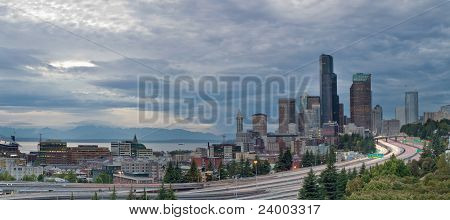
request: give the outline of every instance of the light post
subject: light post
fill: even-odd
[[[256,160],[253,161],[253,162],[255,165],[255,183],[256,189],[258,187],[257,176],[258,172],[257,174],[258,169],[257,171],[257,165],[258,161]]]

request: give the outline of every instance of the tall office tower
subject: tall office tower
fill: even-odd
[[[372,109],[371,78],[371,74],[358,73],[353,75],[353,83],[350,89],[350,106],[351,120],[355,125],[359,127],[363,127],[366,129],[371,129],[371,115]]]
[[[333,71],[333,57],[329,55],[322,54],[320,57],[320,91],[321,123],[325,123],[331,121],[338,121],[338,117],[339,99],[337,95],[337,75]]]
[[[304,134],[305,124],[304,117],[305,119],[304,112],[306,110],[304,110],[300,112],[299,111],[297,119],[298,122],[297,126],[298,124],[298,131],[300,134]]]
[[[260,113],[256,114],[255,113],[252,117],[253,132],[258,132],[260,136],[267,136],[267,115]]]
[[[295,99],[291,98],[280,98],[279,101],[279,133],[288,133],[289,131],[289,124],[292,123],[296,123],[296,118],[295,103]]]
[[[308,109],[312,109],[312,105],[320,105],[320,96],[307,96],[306,99],[306,108]]]
[[[400,123],[400,127],[401,126],[405,125],[406,121],[405,112],[405,108],[404,106],[400,106],[395,108],[395,115],[396,121],[397,119]]]
[[[382,108],[380,105],[376,105],[372,111],[372,130],[376,135],[380,135],[382,130],[382,126],[383,114]]]
[[[240,111],[238,111],[236,119],[237,128],[236,133],[242,133],[243,131],[243,117]]]
[[[418,121],[418,92],[416,91],[412,91],[410,92],[406,92],[405,95],[405,117],[406,121],[405,122],[406,124],[419,122]]]
[[[339,132],[341,132],[342,134],[344,126],[345,122],[344,117],[344,105],[343,103],[339,103],[339,118],[338,122],[339,128]]]
[[[304,130],[305,136],[319,136],[320,123],[320,105],[312,105],[311,108],[304,111]]]

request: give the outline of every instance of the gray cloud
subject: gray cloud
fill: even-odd
[[[318,95],[318,58],[321,53],[328,53],[338,48],[344,47],[361,38],[418,13],[441,2],[437,0],[405,1],[400,2],[392,0],[372,1],[355,0],[351,1],[315,1],[311,0],[285,1],[238,1],[234,0],[218,1],[116,1],[112,2],[96,1],[44,1],[36,0],[17,5],[10,3],[2,3],[0,21],[0,78],[0,106],[24,106],[37,109],[75,107],[81,112],[86,108],[102,109],[128,107],[136,107],[136,82],[138,74],[161,77],[161,74],[59,29],[44,23],[11,7],[17,7],[130,57],[139,62],[170,75],[182,74],[196,76],[219,74],[224,75],[260,75],[279,74],[311,62],[303,68],[289,73],[312,78],[307,92]],[[404,99],[403,94],[406,90],[418,89],[421,111],[436,111],[441,105],[450,104],[450,92],[448,88],[450,57],[450,18],[447,14],[450,3],[334,54],[340,97],[348,113],[349,93],[352,74],[358,72],[373,73],[373,104],[382,104],[386,117],[393,117],[395,106],[401,105]],[[94,67],[75,66],[70,68],[57,68],[49,65],[52,61],[88,60]]]

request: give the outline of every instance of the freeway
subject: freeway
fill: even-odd
[[[198,200],[205,199],[218,200],[231,199],[295,199],[303,179],[308,173],[310,168],[302,168],[295,170],[248,178],[225,180],[205,183],[181,184],[173,184],[172,186],[177,192],[178,199],[194,199]],[[0,196],[0,199],[69,199],[73,192],[75,199],[90,199],[94,192],[98,192],[98,197],[107,199],[111,194],[112,185],[104,184],[32,183],[21,182],[8,183],[0,182],[0,189],[15,189],[18,193],[8,195]],[[336,163],[336,169],[347,169],[359,168],[364,164],[368,167],[385,162],[392,154],[398,158],[407,161],[413,159],[417,159],[418,155],[417,150],[418,146],[404,144],[392,140],[384,141],[380,139],[377,144],[377,149],[385,155],[383,158],[374,159],[364,158],[348,161]],[[135,190],[136,194],[142,194],[144,187],[150,196],[154,195],[160,184],[146,184],[138,185],[120,184],[115,186],[117,191],[118,198],[126,198],[132,186]],[[317,175],[327,167],[324,165],[311,167]]]

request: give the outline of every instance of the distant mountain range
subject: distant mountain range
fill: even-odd
[[[221,141],[221,137],[211,133],[198,132],[194,132],[181,129],[144,128],[122,128],[103,126],[85,125],[66,130],[49,128],[22,128],[0,127],[0,137],[4,138],[8,138],[15,133],[17,140],[25,141],[30,140],[39,140],[39,134],[42,134],[42,139],[58,139],[70,141],[109,141],[131,139],[136,134],[139,141],[144,142],[204,142],[209,141],[214,142]]]

